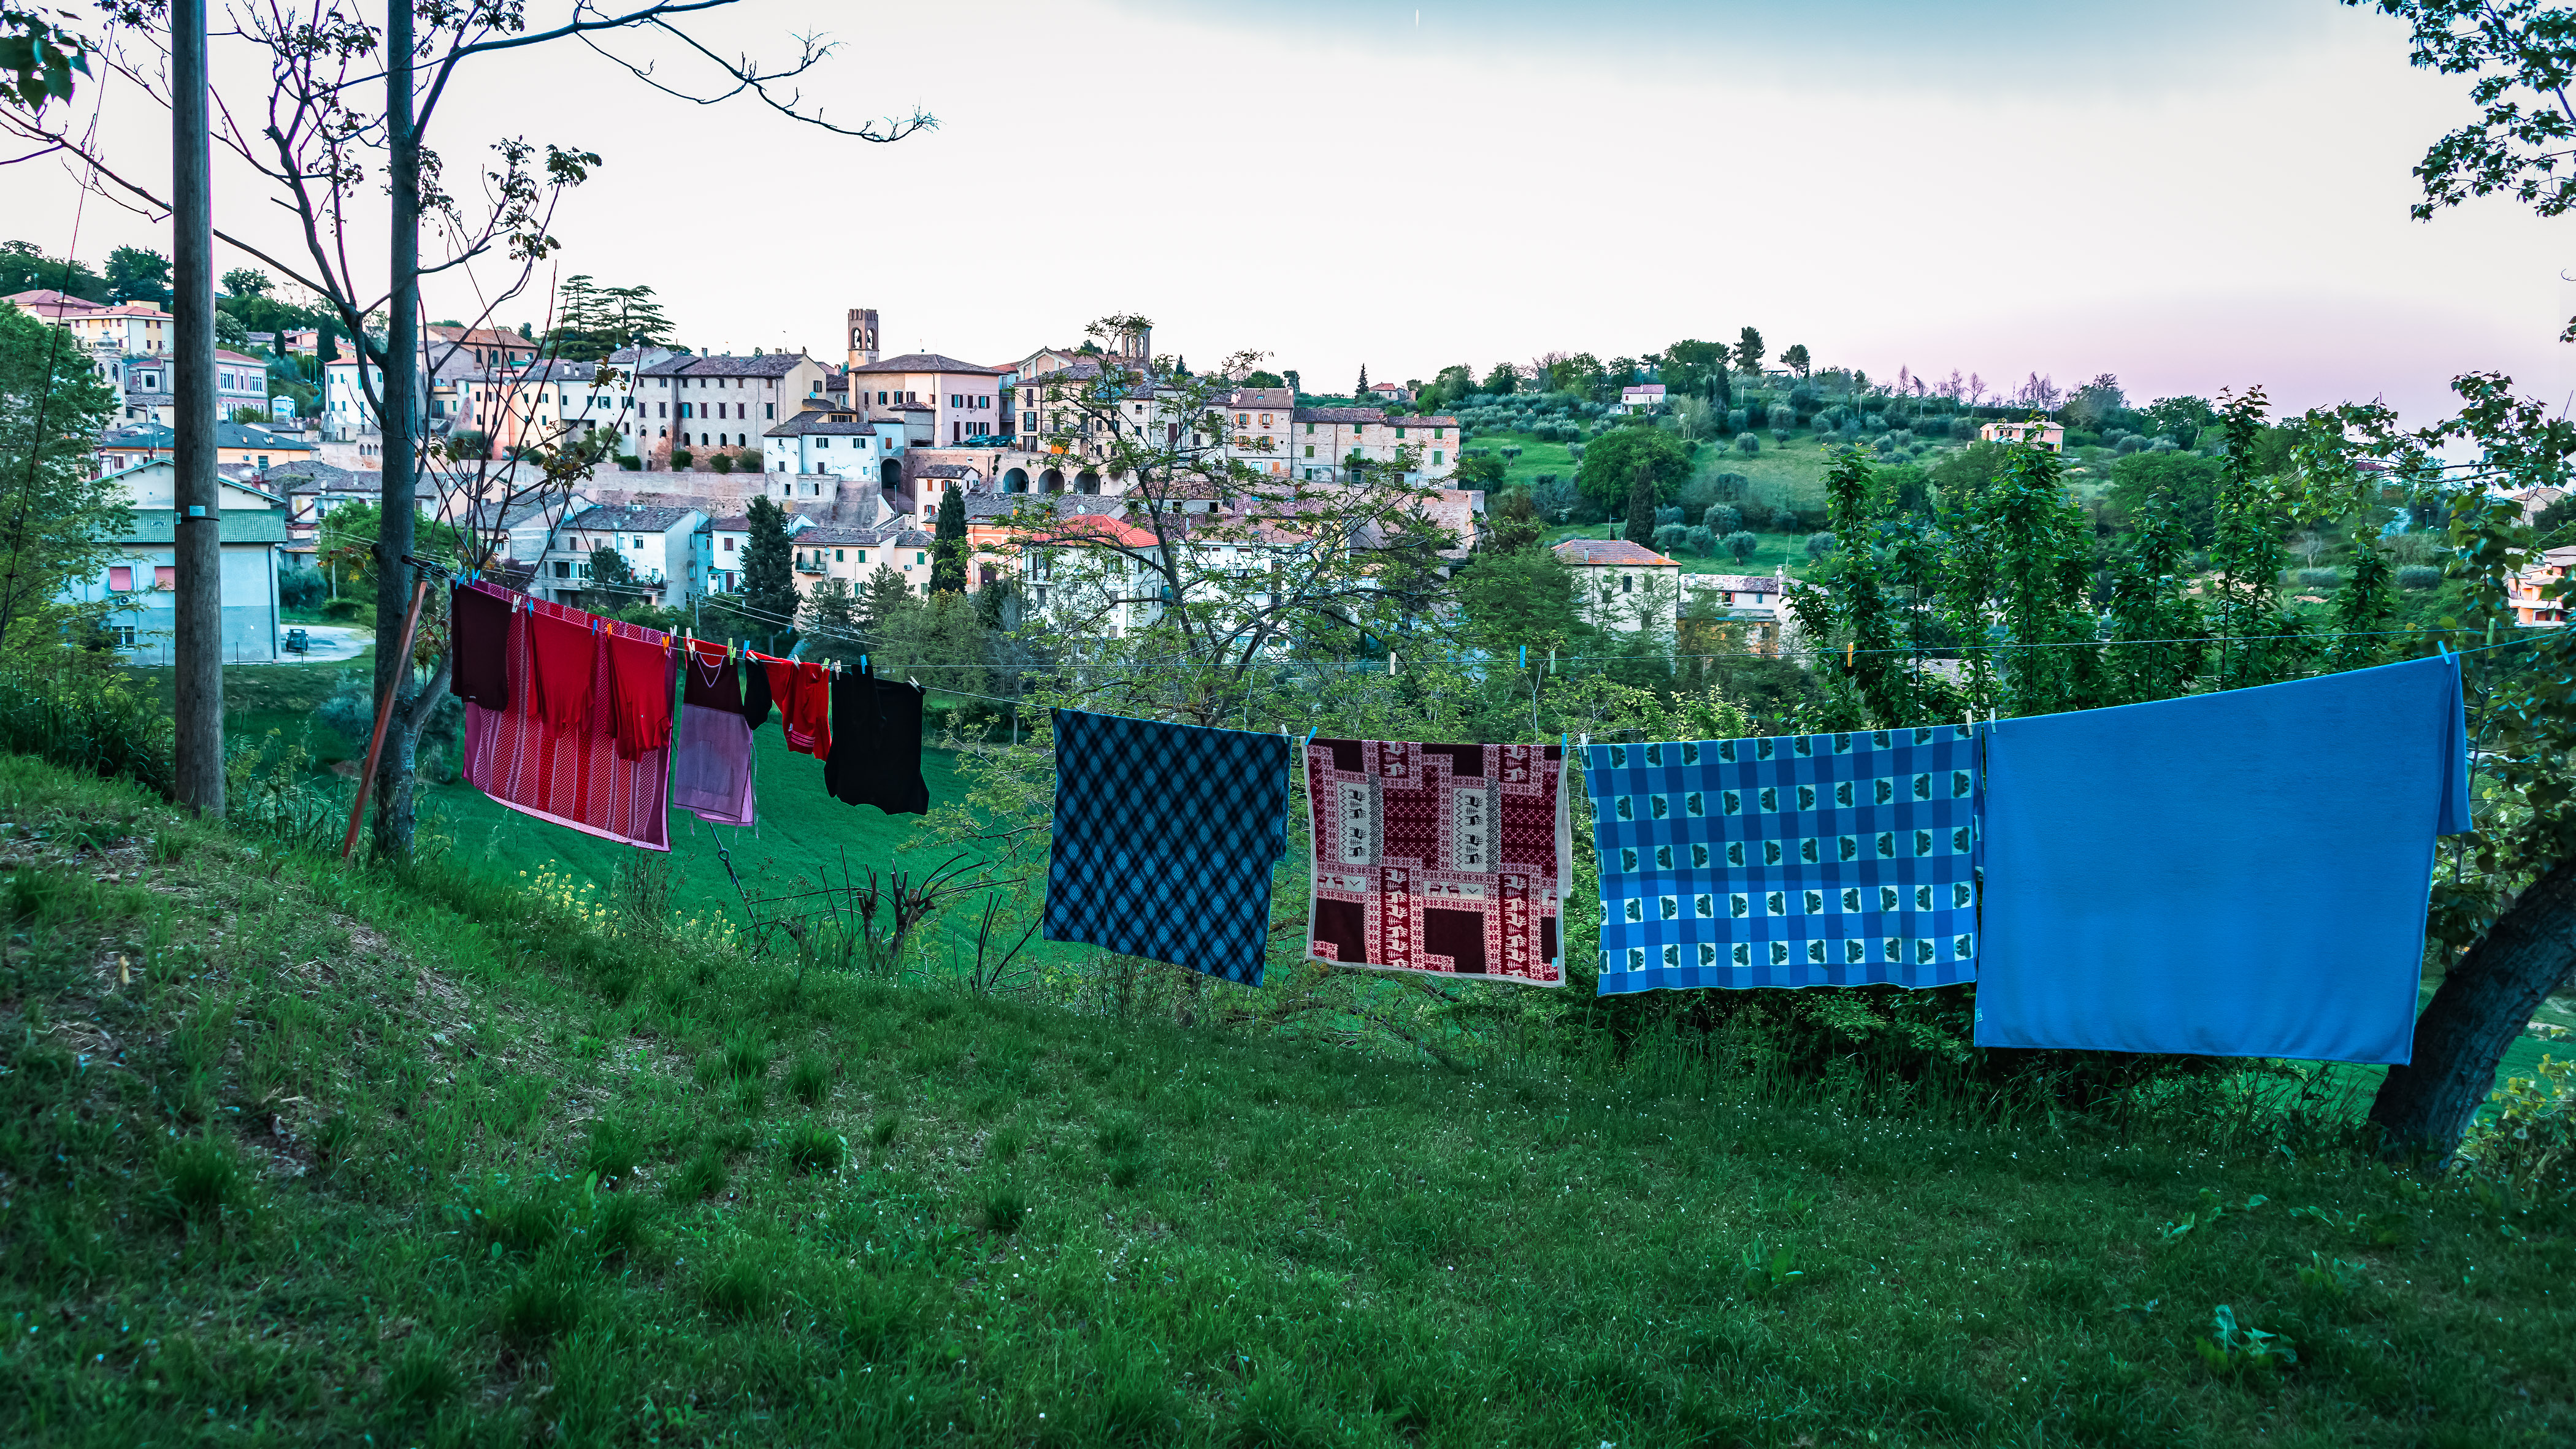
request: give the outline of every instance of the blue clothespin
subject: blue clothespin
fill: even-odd
[[[1527,645],[1519,646],[1519,660],[1521,669],[1526,669],[1528,664],[1528,652]]]
[[[1301,753],[1304,747],[1310,747],[1313,740],[1318,732],[1316,728],[1311,728],[1304,746],[1301,746]]]

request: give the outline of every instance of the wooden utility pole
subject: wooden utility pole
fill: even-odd
[[[224,809],[222,702],[223,625],[217,437],[206,0],[170,0],[173,143],[173,352],[169,360],[174,374],[175,772],[179,802],[202,813],[220,815]]]
[[[376,804],[375,843],[380,854],[395,858],[409,851],[414,816],[411,701],[414,690],[407,627],[401,652],[384,652],[382,642],[418,605],[405,606],[415,587],[408,559],[414,548],[418,425],[414,406],[420,360],[418,343],[421,144],[413,94],[417,48],[413,7],[397,2],[387,10],[385,131],[389,156],[391,219],[387,329],[378,413],[382,465],[377,560],[378,567],[376,693],[381,721],[404,715],[395,754],[370,758]],[[361,336],[352,340],[364,374],[368,344]]]

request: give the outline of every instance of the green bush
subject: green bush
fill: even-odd
[[[691,450],[684,448],[675,448],[670,455],[670,466],[676,470],[688,469],[692,464],[694,456]]]
[[[1738,433],[1734,441],[1734,446],[1738,451],[1749,454],[1756,454],[1761,450],[1761,444],[1758,435],[1749,431]]]
[[[1724,540],[1724,547],[1733,560],[1740,565],[1748,563],[1760,549],[1760,539],[1755,533],[1744,530],[1738,530],[1727,535]]]
[[[355,597],[346,596],[330,600],[321,606],[321,611],[326,617],[343,622],[354,622],[367,608],[366,602]]]
[[[172,721],[165,707],[115,677],[85,675],[68,668],[52,675],[18,673],[0,679],[0,747],[105,777],[129,779],[168,798],[175,793]]]
[[[2296,571],[2296,581],[2303,588],[2311,590],[2330,590],[2338,587],[2342,581],[2340,572],[2332,568],[2306,568]]]
[[[2438,588],[2443,581],[2444,571],[2440,566],[2423,564],[2402,565],[2396,572],[2396,581],[2399,588],[2409,590],[2428,590]]]
[[[733,471],[735,460],[731,454],[720,452],[712,454],[709,461],[714,471],[719,474],[728,474]]]

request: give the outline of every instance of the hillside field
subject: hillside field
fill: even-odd
[[[0,757],[0,1034],[0,1436],[8,1443],[1477,1445],[2543,1445],[2576,1435],[2576,1323],[2556,1294],[2576,1256],[2567,1207],[2373,1163],[2349,1149],[2329,1087],[2209,1087],[2079,1115],[1943,1079],[1784,1081],[1752,1050],[1695,1057],[1649,1037],[1618,1061],[1495,1042],[1462,1070],[1230,1030],[1076,1014],[951,988],[791,972],[626,925],[597,930],[480,869],[370,873],[192,820],[133,789]],[[1202,981],[1212,1007],[1258,995]]]

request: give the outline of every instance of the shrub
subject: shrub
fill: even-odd
[[[1568,521],[1574,509],[1582,503],[1580,490],[1571,479],[1552,474],[1537,475],[1529,491],[1532,502],[1543,519],[1551,523],[1562,523]]]
[[[1749,425],[1749,413],[1745,408],[1731,409],[1727,415],[1727,429],[1729,433],[1739,434],[1745,431]]]
[[[1690,530],[1683,524],[1674,522],[1661,524],[1654,529],[1651,538],[1651,546],[1658,552],[1670,556],[1679,550]]]
[[[632,454],[618,456],[616,460],[618,466],[621,470],[631,472],[641,471],[643,467],[642,460]]]
[[[1724,546],[1735,562],[1741,565],[1749,562],[1760,549],[1760,538],[1751,531],[1740,530],[1726,535]]]
[[[1971,415],[1963,414],[1951,418],[1947,427],[1951,439],[1963,441],[1974,440],[1979,437],[1981,424]]]
[[[2444,579],[2444,570],[2439,566],[2423,564],[2402,565],[2396,572],[2396,581],[2399,588],[2411,590],[2426,590],[2438,588]]]
[[[1697,557],[1708,557],[1716,550],[1718,534],[1709,526],[1694,526],[1686,529],[1685,546]]]
[[[1775,402],[1768,408],[1768,423],[1773,430],[1786,430],[1796,427],[1796,417],[1795,410],[1788,402]]]
[[[714,471],[719,474],[728,474],[733,471],[735,464],[734,456],[727,453],[719,452],[711,455],[709,461]]]
[[[1835,536],[1830,532],[1818,532],[1809,535],[1805,541],[1805,549],[1811,559],[1818,561],[1834,551],[1836,543]]]
[[[2310,590],[2329,590],[2338,587],[2342,581],[2340,571],[2333,568],[2304,568],[2296,571],[2296,579],[2299,585]]]
[[[1743,516],[1741,510],[1730,504],[1720,503],[1710,505],[1703,516],[1702,524],[1721,537],[1743,528]]]
[[[1769,516],[1769,526],[1773,532],[1794,533],[1802,530],[1803,520],[1796,510],[1784,503],[1774,507]]]
[[[1677,506],[1657,506],[1654,511],[1654,523],[1659,527],[1683,522],[1683,508]]]
[[[0,681],[0,747],[108,778],[129,779],[168,798],[175,791],[173,728],[169,714],[157,701],[115,676],[85,676],[69,669],[48,674],[15,673]]]
[[[690,468],[694,458],[692,451],[686,448],[675,448],[670,455],[670,466],[677,471]]]
[[[2459,1147],[2460,1160],[2479,1176],[2504,1185],[2553,1198],[2564,1198],[2569,1192],[2568,1168],[2576,1155],[2576,1064],[2544,1054],[2534,1068],[2536,1077],[2512,1077],[2488,1099],[2497,1110],[2472,1122]]]
[[[1791,436],[1790,430],[1783,428],[1776,428],[1771,431],[1775,445],[1785,445],[1789,440]]]
[[[2142,435],[2131,433],[2119,436],[2112,445],[2115,454],[2123,456],[2140,450],[2148,446],[2149,440]]]
[[[1750,431],[1738,433],[1733,444],[1738,451],[1749,454],[1759,453],[1761,445],[1759,437]]]
[[[368,607],[366,602],[354,597],[344,597],[328,601],[321,610],[326,617],[343,622],[355,621]]]
[[[278,592],[281,605],[293,609],[312,608],[323,602],[328,591],[327,581],[319,570],[311,568],[281,568],[278,577]]]

